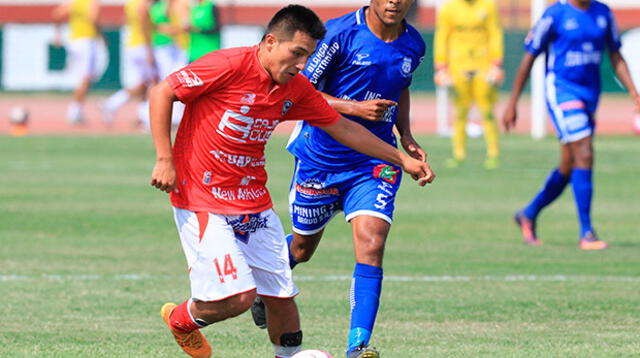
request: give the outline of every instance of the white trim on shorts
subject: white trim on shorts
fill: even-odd
[[[382,219],[390,224],[392,224],[392,219],[388,216],[382,213],[376,211],[370,210],[357,210],[345,216],[345,221],[349,222],[354,218],[358,216],[370,216]]]
[[[553,112],[554,117],[553,121],[559,133],[559,141],[563,144],[572,143],[593,135],[593,130],[589,128],[573,134],[569,134],[567,129],[563,110],[562,110],[557,102],[557,93],[555,83],[555,73],[549,72],[546,77],[546,95],[549,106]]]

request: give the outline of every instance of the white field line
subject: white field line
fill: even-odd
[[[501,275],[467,276],[444,275],[440,276],[391,276],[384,276],[384,281],[417,283],[424,282],[457,282],[490,281],[502,282],[525,281],[564,282],[640,282],[640,276],[595,276],[551,275]],[[145,281],[170,280],[186,278],[186,275],[150,275],[132,274],[110,275],[88,274],[84,275],[64,274],[20,275],[5,275],[0,275],[0,281]],[[321,276],[302,275],[298,276],[294,276],[294,281],[350,281],[353,277],[345,275],[333,275]]]

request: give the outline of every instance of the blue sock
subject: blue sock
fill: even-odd
[[[379,300],[382,286],[383,272],[382,268],[364,264],[356,263],[354,271],[350,294],[351,308],[351,321],[348,345],[348,353],[363,343],[367,345],[371,336],[379,305]]]
[[[568,183],[569,179],[560,173],[559,169],[556,168],[549,174],[543,187],[523,211],[524,214],[530,219],[535,220],[540,211],[556,199],[561,194]]]
[[[587,169],[577,168],[572,171],[571,181],[572,185],[580,223],[580,237],[584,237],[586,233],[592,230],[591,223],[590,213],[593,189],[592,180],[592,169]]]
[[[290,268],[293,269],[298,263],[291,254],[291,248],[290,248],[292,240],[293,240],[293,234],[290,234],[285,237],[285,238],[287,242],[287,247],[289,254],[289,260]]]

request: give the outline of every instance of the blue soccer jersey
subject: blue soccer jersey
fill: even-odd
[[[589,104],[594,107],[597,103],[601,88],[600,77],[600,66],[606,46],[610,52],[619,51],[621,44],[619,36],[611,10],[603,3],[593,0],[587,10],[582,10],[573,6],[566,0],[561,0],[548,8],[529,34],[525,41],[525,50],[534,55],[546,52],[546,85],[547,95],[551,91],[558,93],[566,92]]]
[[[337,98],[358,101],[377,99],[385,99],[397,102],[402,91],[410,86],[413,73],[421,62],[425,52],[425,44],[420,34],[405,21],[405,31],[393,42],[384,42],[370,31],[365,21],[365,7],[326,23],[327,33],[325,39],[318,44],[316,52],[311,56],[303,73],[319,90]],[[342,145],[322,130],[308,125],[300,121],[294,131],[287,148],[298,159],[316,167],[330,169],[335,171],[361,164],[372,158]],[[393,131],[397,115],[397,106],[391,106],[387,111],[382,121],[370,121],[354,117],[348,117],[364,126],[381,139],[396,147],[396,141]]]

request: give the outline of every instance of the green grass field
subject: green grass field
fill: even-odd
[[[383,297],[372,344],[379,348],[384,358],[430,357],[576,357],[638,357],[640,353],[640,191],[638,187],[640,139],[629,137],[597,138],[596,147],[594,222],[601,237],[610,242],[611,248],[603,252],[582,252],[576,249],[578,227],[570,189],[540,217],[540,235],[546,243],[541,247],[524,247],[512,219],[513,212],[529,200],[557,161],[558,147],[553,137],[540,142],[518,136],[503,138],[504,165],[497,171],[482,170],[483,141],[472,140],[470,162],[456,170],[444,169],[443,163],[449,154],[449,140],[435,137],[420,137],[438,177],[433,185],[423,189],[406,180],[397,200],[394,225],[387,245]],[[167,196],[147,185],[154,157],[149,136],[101,137],[0,137],[0,308],[0,357],[183,357],[157,313],[163,302],[184,300],[189,294],[188,279]],[[330,226],[314,259],[294,271],[301,293],[298,298],[307,348],[320,348],[342,358],[349,321],[348,291],[353,264],[350,227],[339,216]],[[248,314],[208,327],[205,332],[215,350],[214,358],[274,357],[265,332],[255,328]],[[286,138],[276,136],[268,146],[269,187],[285,227],[289,227],[286,199],[293,161],[283,148]]]

